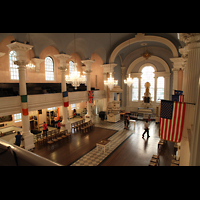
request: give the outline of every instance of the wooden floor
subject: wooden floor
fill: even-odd
[[[33,151],[33,153],[37,154],[53,161],[63,165],[69,165],[88,152],[96,146],[96,143],[113,135],[116,131],[102,128],[94,127],[93,129],[88,132],[84,133],[80,133],[80,131],[74,133],[73,132],[70,140],[66,138],[52,145],[51,147],[47,145],[43,146],[38,146],[36,142],[35,147]]]
[[[159,127],[155,122],[151,122],[149,127],[150,129],[150,137],[148,141],[145,134],[145,139],[142,139],[142,134],[144,130],[144,121],[139,121],[139,119],[136,123],[135,130],[132,121],[130,124],[130,130],[133,134],[129,137],[102,162],[101,161],[100,166],[148,166],[150,160],[153,154],[157,154],[157,144],[160,139],[158,135],[158,131]],[[41,147],[36,146],[35,150],[32,152],[49,159],[60,164],[65,165],[70,165],[95,147],[97,142],[101,140],[109,137],[114,134],[117,130],[105,129],[106,128],[93,127],[95,128],[87,133],[80,133],[79,131],[72,134],[71,139],[72,140],[64,139],[59,143],[53,144],[51,148],[47,146]],[[160,166],[170,166],[171,164],[174,143],[168,141],[161,153],[160,154]],[[124,122],[115,123],[111,123],[100,121],[101,126],[108,128],[108,124],[110,124],[113,129],[115,125],[118,129],[123,123]]]
[[[150,129],[149,133],[151,137],[147,139],[147,135],[145,135],[145,139],[142,139],[142,134],[144,131],[143,126],[144,128],[144,122],[142,121],[137,121],[135,130],[136,130],[126,141],[117,148],[113,154],[112,154],[99,165],[102,166],[148,166],[150,160],[153,154],[157,154],[157,150],[158,142],[160,139],[158,136],[158,131],[159,125],[156,125],[155,122],[151,122],[149,127]],[[170,166],[172,157],[174,143],[170,142],[167,142],[167,143],[164,147],[160,153],[160,161],[159,165],[162,166]]]

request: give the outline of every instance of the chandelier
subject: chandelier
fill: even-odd
[[[28,69],[32,70],[36,67],[35,66],[31,60],[26,66]]]
[[[81,82],[82,84],[86,84],[86,76],[84,75],[80,75],[80,72],[78,71],[77,70],[76,64],[78,63],[74,63],[75,65],[74,71],[71,72],[70,75],[66,75],[65,78],[65,79],[67,83],[68,84],[72,84],[73,88],[74,86],[76,91],[77,89],[77,87],[80,86]]]
[[[128,85],[130,87],[134,82],[134,80],[130,77],[130,73],[129,76],[125,81],[124,79],[124,83]]]
[[[118,85],[118,80],[114,80],[113,76],[112,78],[112,74],[110,71],[110,77],[106,80],[104,80],[104,85],[107,85],[111,91],[113,88],[113,87]]]

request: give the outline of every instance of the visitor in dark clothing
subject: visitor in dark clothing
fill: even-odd
[[[18,131],[16,136],[15,134],[16,142],[15,140],[15,145],[20,146],[21,142],[22,135],[21,135],[19,131]]]

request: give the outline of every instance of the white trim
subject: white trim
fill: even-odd
[[[165,38],[157,36],[145,36],[144,34],[138,33],[134,38],[127,40],[116,47],[112,53],[109,60],[109,63],[114,63],[116,57],[119,52],[126,47],[137,42],[148,41],[153,41],[158,42],[164,44],[169,47],[172,52],[174,58],[178,57],[178,52],[175,46],[172,42]]]
[[[147,60],[153,60],[158,62],[165,68],[165,72],[170,72],[170,69],[167,63],[161,58],[157,56],[152,56]],[[136,59],[129,65],[129,66],[127,70],[127,74],[131,73],[131,72],[137,64],[147,59],[143,58],[145,57],[140,57]],[[154,64],[153,66],[155,67]],[[156,70],[157,72],[157,69]]]

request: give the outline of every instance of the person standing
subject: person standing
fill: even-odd
[[[57,127],[59,135],[60,133],[60,126],[61,128],[60,120],[58,120]]]
[[[43,124],[43,136],[45,136],[46,135],[47,137],[47,125],[45,121]]]
[[[130,116],[128,114],[127,119],[127,123],[126,121],[127,125],[127,131],[129,128],[129,124]]]
[[[15,145],[16,145],[20,147],[22,136],[18,130],[17,135],[15,135],[16,141],[15,140]]]
[[[142,135],[143,140],[144,138],[144,134],[147,133],[147,138],[151,137],[149,135],[148,121],[147,119],[144,125],[144,128],[145,130],[143,134]]]

